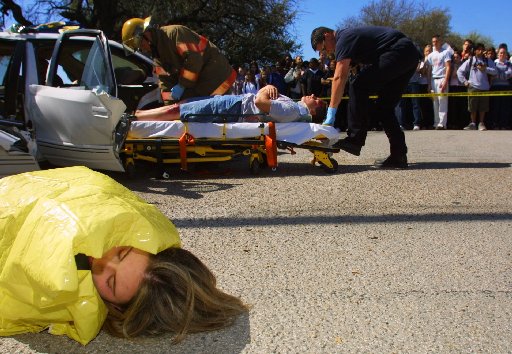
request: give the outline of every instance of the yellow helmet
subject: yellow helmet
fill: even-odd
[[[143,33],[149,25],[152,17],[148,17],[145,19],[137,18],[133,18],[128,20],[123,24],[122,31],[122,43],[125,49],[129,48],[133,51],[139,50]]]

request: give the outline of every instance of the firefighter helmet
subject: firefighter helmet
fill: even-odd
[[[123,24],[122,31],[122,42],[125,49],[129,48],[134,51],[138,51],[140,47],[143,32],[146,30],[150,23],[152,17],[148,17],[145,19],[137,18],[133,18],[128,20]]]

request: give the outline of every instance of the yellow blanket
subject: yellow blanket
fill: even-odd
[[[107,176],[82,167],[73,167],[26,173],[0,179],[0,336],[7,336],[25,332],[37,332],[48,328],[50,333],[60,335],[64,334],[85,345],[97,335],[106,317],[107,311],[93,284],[90,271],[77,270],[74,257],[79,252],[99,259],[107,250],[117,246],[132,246],[154,254],[173,246],[180,246],[179,234],[173,224],[155,207],[147,203],[130,191]]]

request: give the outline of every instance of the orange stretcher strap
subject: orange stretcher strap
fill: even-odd
[[[195,143],[194,137],[190,134],[186,132],[182,134],[182,135],[179,139],[180,160],[181,164],[181,169],[185,171],[186,171],[188,167],[187,160],[187,146],[190,145],[194,145]]]
[[[230,76],[214,90],[211,94],[212,96],[215,95],[222,95],[228,91],[232,86],[235,81],[237,76],[236,72],[233,68],[230,75]]]
[[[269,131],[268,135],[265,135],[265,149],[267,157],[267,165],[271,168],[277,168],[277,147],[276,130],[274,122],[268,122]]]

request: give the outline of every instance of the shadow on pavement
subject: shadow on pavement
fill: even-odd
[[[134,178],[130,179],[123,173],[103,171],[108,175],[129,188],[135,188],[139,191],[143,191],[138,186],[151,184],[155,181],[171,181],[175,182],[181,180],[210,180],[237,179],[241,180],[259,178],[267,179],[294,176],[309,176],[328,177],[333,175],[361,173],[367,171],[380,171],[373,167],[373,164],[344,164],[343,159],[338,157],[339,168],[335,171],[326,171],[318,165],[314,166],[309,161],[285,162],[279,163],[277,169],[273,170],[269,168],[262,169],[255,175],[250,172],[248,165],[239,161],[230,161],[222,163],[191,164],[188,171],[182,171],[176,165],[166,167],[169,176],[168,180],[161,177],[156,166],[147,165],[136,174]],[[408,170],[432,170],[455,169],[499,169],[512,167],[512,163],[488,162],[465,162],[435,161],[418,162],[410,161]]]
[[[228,183],[220,183],[208,181],[202,181],[192,180],[188,181],[184,180],[163,180],[152,179],[148,180],[128,181],[118,181],[126,187],[133,191],[146,193],[150,193],[158,195],[171,195],[181,197],[187,199],[202,199],[206,193],[232,189],[237,186],[241,185],[241,183],[236,184]]]
[[[296,176],[316,176],[324,178],[328,178],[334,174],[350,174],[371,171],[380,172],[371,165],[341,165],[336,173],[327,173],[319,167],[306,163],[284,163],[275,172],[269,169],[263,170],[259,176],[250,175],[247,171],[235,170],[218,165],[212,166],[210,171],[205,170],[185,172],[177,170],[169,179],[152,178],[151,171],[131,179],[122,174],[114,173],[108,174],[126,187],[133,191],[161,195],[171,195],[188,199],[202,199],[205,194],[219,191],[228,190],[243,185],[245,179],[261,178],[266,181],[270,182],[272,178],[278,178]],[[448,162],[421,162],[410,164],[408,169],[404,170],[467,169],[488,169],[510,168],[512,164],[502,163]],[[221,182],[227,179],[235,180],[239,183]]]
[[[357,224],[388,223],[409,223],[422,222],[429,223],[458,222],[462,221],[467,222],[494,221],[512,221],[512,213],[426,213],[424,214],[398,214],[376,215],[346,215],[324,216],[279,217],[221,217],[205,219],[190,219],[176,218],[172,220],[175,226],[179,228],[200,228],[207,224],[211,227],[232,227],[255,226],[299,225],[309,225],[344,224],[342,223]]]
[[[511,163],[480,162],[427,162],[409,163],[409,169],[419,170],[428,169],[483,169],[488,168],[493,169],[504,168],[508,168],[512,167],[512,160]]]
[[[187,354],[212,353],[239,354],[250,342],[250,331],[249,314],[244,314],[237,319],[233,325],[223,330],[193,334],[188,336],[181,342],[177,344],[172,344],[172,335],[163,335],[155,337],[138,337],[131,340],[113,337],[102,331],[95,339],[85,346],[65,336],[55,336],[45,332],[33,334],[25,334],[12,337],[17,341],[28,345],[33,350],[44,353],[85,353],[89,354],[98,353],[126,353],[135,354],[166,353]]]
[[[252,174],[246,166],[235,165],[229,162],[222,164],[208,166],[191,167],[189,171],[182,171],[176,168],[168,169],[169,179],[160,178],[156,171],[149,170],[137,174],[134,178],[130,179],[123,173],[105,171],[101,171],[112,178],[130,188],[139,183],[152,183],[152,181],[159,181],[196,180],[212,180],[235,179],[243,181],[245,179],[255,179],[259,178],[264,179],[278,178],[292,176],[310,176],[327,177],[338,174],[357,173],[374,169],[369,165],[344,165],[340,163],[337,171],[331,171],[327,172],[318,165],[314,166],[308,161],[295,163],[285,162],[279,164],[275,170],[268,168],[262,168],[258,174]]]

